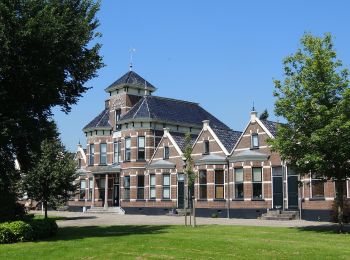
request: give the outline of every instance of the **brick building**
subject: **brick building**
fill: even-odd
[[[80,210],[84,207],[97,209],[108,208],[123,210],[127,214],[166,214],[172,209],[184,208],[186,185],[184,167],[185,134],[190,132],[196,178],[194,192],[197,216],[209,216],[255,218],[272,209],[301,211],[303,219],[315,219],[330,220],[335,194],[335,184],[307,176],[301,177],[281,159],[277,153],[271,152],[266,139],[276,136],[276,123],[266,120],[260,120],[257,116],[257,112],[252,111],[246,129],[242,132],[232,130],[196,103],[154,96],[155,87],[132,70],[105,89],[109,95],[102,112],[83,129],[87,137],[86,150],[79,143],[76,155],[79,177],[76,181],[79,188],[74,198],[68,202],[71,210]],[[349,180],[346,184],[347,197],[349,197]]]

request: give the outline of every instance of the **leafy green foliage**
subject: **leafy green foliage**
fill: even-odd
[[[269,114],[266,108],[261,114],[259,117],[260,120],[267,120],[269,116]]]
[[[192,187],[195,181],[195,172],[193,171],[194,161],[191,155],[193,150],[192,148],[191,137],[190,133],[187,133],[185,136],[185,142],[186,144],[183,156],[184,156],[186,165],[184,173],[187,175],[188,181],[188,187]]]
[[[276,139],[270,141],[274,150],[278,151],[284,159],[291,163],[301,173],[311,173],[319,177],[344,182],[350,175],[350,162],[349,158],[350,150],[350,91],[349,87],[348,70],[343,68],[341,61],[337,59],[333,46],[331,35],[327,34],[323,37],[315,37],[306,33],[301,40],[302,48],[292,55],[285,58],[284,63],[285,80],[281,81],[276,80],[274,94],[277,99],[275,105],[275,114],[286,119],[287,124],[279,124]],[[340,204],[343,204],[343,185],[337,185],[337,195]]]
[[[27,193],[29,198],[42,202],[45,209],[45,214],[47,212],[48,203],[52,208],[60,205],[68,200],[71,192],[75,190],[73,183],[76,177],[76,167],[75,163],[58,138],[51,140],[43,140],[41,147],[41,154],[35,167],[24,176],[24,189]]]
[[[40,145],[42,140],[56,136],[55,127],[51,120],[53,106],[59,106],[65,112],[69,112],[71,107],[88,88],[85,83],[96,75],[96,71],[103,66],[102,59],[99,54],[100,46],[96,41],[101,35],[96,31],[99,24],[95,16],[99,8],[99,3],[92,0],[60,1],[56,0],[6,0],[0,2],[0,105],[0,197],[4,198],[4,194],[10,194],[14,197],[18,196],[16,186],[20,177],[14,166],[16,157],[23,172],[29,171],[35,163],[36,154],[40,153]],[[7,201],[10,207],[15,207],[11,199]]]

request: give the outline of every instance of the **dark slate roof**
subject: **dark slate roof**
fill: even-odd
[[[149,118],[161,121],[183,124],[197,125],[198,127],[202,127],[203,124],[202,121],[209,120],[212,127],[214,127],[229,130],[229,127],[212,115],[205,110],[196,103],[154,96],[144,96],[136,105],[121,118],[121,120],[128,120],[144,118]]]
[[[227,150],[230,153],[238,141],[240,137],[242,134],[242,132],[236,131],[229,129],[230,130],[221,129],[213,127],[213,130],[221,142]]]
[[[261,121],[270,132],[273,136],[276,136],[277,130],[277,124],[279,123],[267,120],[261,120]]]
[[[181,150],[182,151],[184,151],[186,147],[185,136],[187,134],[183,133],[172,132],[170,133],[174,140],[177,144]],[[193,145],[196,140],[198,136],[199,135],[191,135],[191,139],[190,144],[192,147]]]
[[[141,88],[145,88],[145,85],[149,88],[155,89],[155,87],[150,83],[143,78],[135,72],[133,71],[129,71],[120,78],[113,83],[108,87],[104,90],[107,91],[108,93],[108,91],[113,89],[119,85],[123,85],[125,84],[135,86]]]
[[[109,122],[109,110],[110,109],[106,108],[96,117],[88,124],[82,129],[93,128],[111,128],[111,126]]]

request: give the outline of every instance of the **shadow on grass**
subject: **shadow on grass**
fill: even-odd
[[[86,238],[103,237],[116,237],[132,235],[144,235],[166,233],[166,229],[170,228],[170,226],[133,226],[99,226],[77,227],[63,227],[59,228],[58,235],[47,240],[54,241],[62,241],[82,239]]]
[[[324,224],[326,225],[312,226],[298,227],[297,229],[300,231],[309,231],[322,233],[335,234],[339,234],[339,228],[338,224]],[[350,234],[350,225],[345,225],[343,228],[343,234]]]

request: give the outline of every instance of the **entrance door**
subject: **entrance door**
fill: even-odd
[[[116,174],[114,181],[113,198],[113,206],[117,206],[117,208],[120,204],[119,200],[120,198],[120,178],[119,174]]]
[[[178,176],[178,194],[177,198],[178,202],[178,208],[183,209],[184,207],[184,174],[179,173]]]
[[[283,192],[282,177],[280,176],[274,176],[273,179],[273,208],[278,209],[282,209],[283,207]]]
[[[288,208],[291,209],[297,209],[298,207],[298,176],[288,176]]]

